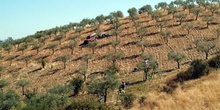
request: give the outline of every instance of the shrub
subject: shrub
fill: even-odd
[[[211,59],[208,63],[210,68],[211,67],[216,68],[220,68],[220,57],[218,55],[218,57]]]
[[[133,107],[133,102],[135,98],[135,96],[131,93],[123,93],[125,94],[121,94],[120,98],[121,102],[124,107],[124,108],[128,109],[132,107]]]
[[[70,105],[65,108],[67,110],[108,110],[112,108],[108,107],[104,104],[99,103],[95,101],[87,100],[77,100],[79,101],[75,101],[70,104]]]
[[[200,78],[200,77],[208,74],[209,70],[207,63],[203,62],[201,61],[203,60],[194,60],[191,64],[191,66],[186,72],[182,72],[178,74],[177,73],[177,77],[176,81],[181,82],[192,79]]]
[[[145,96],[141,96],[138,102],[139,102],[140,105],[143,105],[146,99],[146,97]]]
[[[77,79],[74,79],[71,81],[69,86],[72,88],[73,88],[73,94],[72,95],[74,96],[78,94],[80,89],[81,89],[81,88],[83,84],[83,80],[79,78],[75,78]]]
[[[208,67],[207,63],[203,62],[201,61],[203,60],[195,60],[191,63],[192,69],[193,70],[192,77],[193,79],[200,78],[202,76],[207,75],[209,70],[208,71]]]

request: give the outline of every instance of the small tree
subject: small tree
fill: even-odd
[[[83,56],[82,59],[84,62],[85,60],[86,66],[88,68],[90,58],[91,60],[93,56],[92,54],[87,54]]]
[[[158,19],[162,17],[162,13],[159,11],[154,11],[150,13],[152,14],[151,15],[152,19],[156,20],[157,22],[158,20]]]
[[[168,14],[168,15],[172,14],[172,20],[174,17],[175,13],[179,12],[178,11],[178,8],[173,5],[169,5],[168,10],[167,8]]]
[[[163,31],[163,27],[167,24],[167,20],[165,19],[163,19],[163,20],[159,22],[159,21],[155,24],[160,28],[159,32],[162,32]]]
[[[52,56],[54,54],[55,50],[58,46],[58,44],[56,43],[52,43],[48,44],[47,48],[52,50]]]
[[[148,61],[148,65],[143,64],[146,62],[139,62],[137,65],[138,69],[140,70],[144,70],[143,81],[145,81],[149,78],[147,77],[151,75],[150,71],[152,71],[152,73],[158,68],[159,68],[158,62],[156,60],[152,54],[144,53],[141,55],[142,59],[147,59]]]
[[[5,93],[0,93],[0,103],[1,101],[0,106],[0,110],[9,110],[14,109],[18,106],[19,106],[20,101],[19,100],[19,96],[20,95],[16,94],[16,92],[12,90],[9,90]]]
[[[22,88],[22,95],[26,94],[25,93],[25,85],[26,87],[29,83],[29,81],[24,79],[20,79],[22,80],[18,80],[16,84],[18,86]]]
[[[165,2],[161,2],[156,5],[155,6],[156,9],[160,9],[165,10],[167,8],[168,4]]]
[[[78,94],[80,89],[82,88],[83,84],[83,80],[78,77],[79,78],[75,78],[72,80],[71,81],[69,85],[72,89],[73,90],[73,94],[70,96],[74,96]]]
[[[145,40],[143,41],[139,41],[137,42],[137,46],[141,47],[141,54],[143,54],[148,46],[151,44]]]
[[[121,45],[120,44],[120,40],[115,40],[111,42],[112,47],[114,48],[114,51],[116,54],[117,50],[117,46]]]
[[[212,17],[215,13],[215,12],[220,8],[216,5],[211,5],[207,8],[211,11],[212,15]]]
[[[139,14],[146,13],[148,14],[151,13],[153,9],[152,9],[151,5],[146,5],[142,6],[139,10]]]
[[[193,7],[192,12],[196,17],[195,20],[197,20],[199,15],[202,11],[200,8],[194,8]]]
[[[128,109],[133,107],[134,103],[133,105],[135,98],[135,96],[131,93],[123,93],[125,94],[121,94],[120,97],[121,102],[124,108]]]
[[[71,49],[71,54],[73,55],[74,50],[78,44],[78,42],[76,41],[70,41],[70,42],[68,46],[69,49]]]
[[[216,44],[212,42],[207,42],[201,41],[197,43],[197,50],[202,52],[205,53],[205,59],[208,59],[209,52],[213,49],[215,48]]]
[[[214,17],[212,16],[205,16],[205,18],[204,16],[202,20],[205,22],[206,22],[206,28],[208,28],[210,23],[214,21]]]
[[[43,45],[40,43],[35,43],[33,47],[33,50],[37,50],[37,56],[39,52],[39,50]]]
[[[118,51],[115,53],[116,52],[112,52],[107,55],[107,59],[112,61],[113,66],[115,66],[116,61],[123,58],[124,56],[124,52],[122,51]]]
[[[27,68],[28,66],[28,61],[31,59],[32,55],[29,55],[22,57],[22,60],[24,60]]]
[[[18,51],[22,51],[22,55],[24,53],[24,49],[25,51],[28,47],[28,44],[27,43],[23,43],[18,49]]]
[[[111,89],[113,90],[117,88],[119,84],[119,81],[117,75],[116,77],[116,73],[105,73],[107,74],[104,78],[100,79],[95,79],[90,82],[88,86],[88,89],[90,93],[95,94],[102,95],[104,98],[104,103],[106,103],[107,102],[108,90]]]
[[[45,45],[46,44],[46,40],[49,39],[49,36],[44,36],[40,38],[39,41],[40,42],[44,43],[42,44]]]
[[[80,66],[78,73],[82,75],[83,75],[83,81],[85,82],[87,78],[88,65],[82,64],[84,65]]]
[[[94,54],[96,46],[98,45],[98,42],[96,41],[92,41],[94,42],[89,42],[88,44],[89,48],[93,49],[92,50],[92,54]]]
[[[187,34],[189,35],[191,29],[192,30],[194,27],[194,23],[192,22],[188,23],[187,23],[182,26],[182,28],[187,30]]]
[[[138,35],[140,39],[140,41],[142,41],[144,36],[148,33],[148,30],[145,28],[139,28],[136,32]]]
[[[116,37],[116,40],[118,40],[118,36],[121,32],[123,30],[119,27],[121,27],[121,24],[119,20],[117,19],[116,19],[113,24],[112,30],[111,34],[112,32],[112,35]]]
[[[55,36],[54,41],[59,41],[59,45],[61,45],[63,36],[61,35],[57,35],[59,36]]]
[[[104,15],[103,16],[102,14],[98,16],[94,19],[99,22],[99,25],[104,22]]]
[[[80,34],[76,33],[77,34],[70,35],[68,39],[68,40],[72,40],[76,41],[76,39],[81,37]]]
[[[129,17],[133,20],[131,21],[134,21],[134,19],[137,15],[138,14],[137,9],[133,7],[133,8],[128,9],[128,11],[127,12],[129,13]]]
[[[168,45],[169,37],[171,36],[171,32],[167,30],[165,30],[161,32],[160,33],[164,40],[166,45]]]
[[[3,45],[4,50],[8,52],[9,55],[11,48],[12,50],[12,45],[10,44],[5,44],[7,45]]]
[[[3,92],[3,88],[7,86],[9,84],[6,80],[2,79],[0,79],[0,87],[2,94]]]
[[[13,59],[17,58],[16,57],[16,56],[11,55],[9,56],[8,56],[6,60],[11,62],[9,64],[11,67]]]
[[[176,61],[177,65],[177,68],[180,69],[180,64],[181,60],[182,60],[187,57],[183,54],[172,51],[171,50],[168,54],[168,60],[172,60]]]
[[[66,64],[70,58],[70,55],[62,55],[64,56],[60,56],[56,58],[56,61],[60,61],[63,62],[63,66],[64,64],[63,69],[66,69]]]
[[[178,13],[180,14],[176,14],[175,16],[178,20],[179,21],[179,25],[181,25],[183,20],[184,19],[185,19],[187,15],[184,13]]]

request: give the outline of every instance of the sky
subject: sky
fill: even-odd
[[[111,12],[117,11],[119,10],[123,12],[124,16],[128,16],[127,9],[134,7],[137,9],[147,4],[151,5],[153,7],[160,2],[165,2],[169,3],[173,0],[0,0],[0,40],[4,40],[11,36],[14,39],[25,37],[28,35],[31,35],[38,31],[52,28],[58,26],[62,26],[70,23],[71,22],[80,22],[84,18],[90,18],[88,19],[94,18],[100,14],[107,15]]]

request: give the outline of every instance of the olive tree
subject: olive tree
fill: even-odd
[[[22,95],[26,94],[25,93],[25,85],[26,87],[29,83],[29,81],[25,79],[21,79],[17,81],[16,84],[18,86],[22,88]]]
[[[96,53],[95,52],[95,49],[98,44],[98,42],[96,41],[92,41],[94,42],[89,42],[88,45],[88,47],[92,49],[92,54]]]
[[[63,69],[66,69],[66,64],[70,58],[70,55],[62,55],[64,56],[60,56],[56,58],[56,61],[60,61],[63,62]]]
[[[200,8],[194,8],[193,7],[192,12],[196,17],[195,20],[197,20],[199,15],[202,11],[202,9]]]
[[[208,28],[210,23],[214,21],[214,17],[212,16],[205,16],[205,18],[204,16],[202,20],[205,22],[206,22],[206,28]]]
[[[206,42],[208,41],[204,42],[206,41],[201,41],[197,43],[197,50],[201,52],[205,53],[205,59],[208,59],[209,53],[210,51],[216,47],[216,44],[212,42]]]
[[[121,45],[120,44],[120,40],[113,40],[111,43],[111,44],[114,49],[115,54],[117,51],[117,46]]]
[[[179,25],[181,25],[183,20],[184,19],[188,16],[184,13],[178,13],[180,14],[177,14],[176,13],[175,18],[177,18],[179,22]]]
[[[34,43],[33,48],[33,50],[37,50],[37,56],[39,52],[39,49],[44,45],[41,43]]]
[[[163,30],[165,31],[160,32],[160,34],[163,38],[165,42],[166,45],[168,45],[169,37],[171,36],[171,32],[168,30]]]
[[[176,61],[177,65],[177,68],[180,69],[180,64],[181,60],[182,60],[187,57],[183,54],[177,52],[171,51],[170,51],[167,56],[168,56],[168,60],[172,60]]]
[[[135,16],[136,18],[138,13],[136,8],[134,7],[127,10],[129,11],[127,11],[129,14],[129,16],[133,22],[135,20]]]
[[[24,49],[25,51],[28,47],[28,44],[27,43],[23,43],[18,49],[18,51],[22,51],[22,55],[24,53]]]
[[[95,79],[90,82],[88,86],[89,93],[101,95],[104,97],[104,103],[108,102],[107,101],[108,94],[108,90],[111,89],[113,90],[118,88],[119,83],[118,76],[117,78],[116,73],[112,73],[110,72],[105,74],[108,74],[104,76],[104,78],[99,79]]]
[[[14,109],[18,106],[19,106],[20,103],[19,96],[16,92],[12,90],[9,90],[5,93],[1,93],[0,91],[0,110],[9,110]]]
[[[192,30],[194,27],[194,23],[192,22],[188,23],[186,23],[181,26],[182,28],[187,30],[187,34],[189,35],[191,29]]]
[[[146,49],[150,44],[148,41],[144,40],[145,41],[139,41],[137,42],[137,46],[141,47],[141,54],[143,54],[144,53]]]
[[[112,61],[112,65],[114,66],[117,64],[115,64],[117,60],[119,60],[123,58],[124,56],[124,52],[122,51],[118,51],[116,52],[111,52],[107,55],[107,59]]]
[[[148,14],[152,12],[153,9],[152,9],[151,5],[147,5],[149,4],[142,6],[139,10],[138,12],[139,14],[146,13]]]
[[[26,55],[28,56],[23,56],[22,59],[23,61],[24,59],[26,67],[28,66],[28,61],[31,59],[32,55]]]
[[[7,86],[9,84],[7,80],[3,79],[0,79],[0,87],[2,94],[3,92],[3,88]]]
[[[58,43],[54,42],[56,43],[51,43],[47,45],[47,48],[52,50],[52,56],[54,53],[56,48],[58,47]]]

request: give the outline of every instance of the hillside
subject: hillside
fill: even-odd
[[[139,14],[135,22],[139,24],[138,28],[142,28],[148,31],[143,36],[143,40],[149,43],[143,53],[152,54],[158,63],[159,67],[156,71],[156,74],[153,79],[147,81],[139,84],[135,84],[126,88],[126,91],[133,93],[136,97],[147,96],[147,103],[141,107],[148,109],[164,109],[168,110],[175,109],[181,110],[186,109],[196,110],[201,109],[209,109],[216,110],[220,108],[219,104],[220,100],[218,91],[219,77],[219,70],[214,70],[207,76],[200,79],[192,80],[178,86],[174,93],[168,94],[162,91],[161,90],[168,80],[172,79],[179,72],[187,70],[191,62],[196,59],[205,59],[205,53],[198,51],[197,44],[200,42],[208,42],[215,44],[215,48],[210,50],[208,59],[215,57],[220,54],[220,40],[217,32],[220,28],[220,15],[216,12],[213,16],[210,10],[204,10],[203,7],[196,7],[203,9],[196,21],[194,13],[188,14],[188,10],[185,10],[180,7],[175,15],[184,14],[188,15],[183,19],[181,24],[179,24],[180,20],[176,15],[173,19],[172,14],[168,14],[167,10],[164,11],[160,10],[161,15],[160,18],[155,19],[150,15],[146,13]],[[30,82],[26,89],[31,90],[36,89],[39,93],[43,93],[56,85],[62,85],[67,84],[74,78],[83,76],[77,73],[84,65],[85,61],[83,60],[85,55],[92,54],[92,49],[87,47],[82,48],[78,46],[89,35],[95,32],[98,26],[87,26],[82,31],[72,30],[67,31],[64,35],[60,32],[48,34],[49,38],[45,42],[39,49],[38,55],[36,49],[33,49],[34,43],[28,43],[29,46],[23,52],[18,50],[24,43],[13,46],[9,53],[3,49],[1,51],[2,57],[0,64],[4,67],[4,71],[1,72],[1,78],[6,80],[10,83],[6,88],[15,89],[20,95],[20,88],[16,87],[16,82],[21,79],[25,79]],[[133,68],[135,68],[139,62],[143,61],[141,54],[141,48],[137,43],[140,39],[133,22],[130,17],[119,18],[121,32],[118,33],[118,40],[120,40],[120,44],[116,47],[117,51],[123,51],[124,56],[116,61],[116,65],[119,69],[119,77],[120,81],[128,81],[133,83],[135,82],[142,81],[144,72],[140,71],[132,73]],[[114,48],[110,43],[116,39],[117,36],[113,35],[108,38],[97,39],[97,45],[91,59],[88,60],[88,66],[86,74],[88,80],[86,82],[92,80],[94,73],[105,71],[113,63],[107,58],[110,52],[114,52]],[[172,51],[177,52],[185,55],[187,57],[181,61],[180,69],[177,69],[177,65],[175,61],[169,59],[167,54]],[[101,31],[112,34],[113,30],[111,22],[104,22],[99,25]],[[79,44],[74,49],[73,54],[71,54],[71,49],[66,48],[72,40],[69,37],[79,34],[81,35],[74,40]],[[68,54],[69,58],[67,60],[65,69],[64,70],[62,61],[58,61],[57,58]],[[53,55],[51,50],[48,46],[53,43],[58,43]],[[208,23],[208,28],[204,19],[207,16],[212,16],[213,20]],[[188,24],[193,24],[193,27],[187,33],[187,28],[182,27]],[[40,63],[43,58],[46,62],[46,68],[42,69]],[[141,109],[136,99],[133,109]],[[39,37],[33,40],[36,43],[42,43]],[[164,36],[160,33],[163,32],[170,32],[169,36]],[[58,36],[62,36],[60,45],[56,38]],[[30,58],[25,60],[24,56],[29,56]],[[162,27],[162,31],[160,31],[160,26]],[[169,42],[165,42],[167,38]]]

